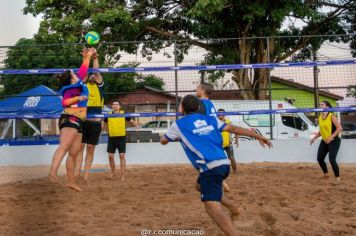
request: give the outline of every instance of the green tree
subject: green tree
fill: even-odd
[[[56,68],[76,68],[80,65],[81,61],[80,49],[72,47],[60,46],[60,53],[58,53],[59,49],[54,47],[43,47],[37,46],[34,39],[20,39],[15,45],[7,51],[7,55],[4,64],[5,69],[23,69]],[[51,75],[42,75],[34,74],[32,75],[3,75],[1,78],[1,82],[4,87],[2,94],[5,95],[14,95],[39,85],[44,85],[54,89],[59,89],[58,81]]]
[[[78,68],[82,60],[80,53],[83,46],[81,45],[70,45],[66,46],[60,45],[55,45],[43,46],[38,44],[35,39],[20,39],[16,44],[16,45],[8,50],[6,60],[4,61],[5,69],[19,69],[72,68]],[[160,78],[150,75],[143,75],[136,73],[114,73],[116,74],[105,73],[103,75],[106,83],[105,92],[109,93],[113,96],[116,92],[133,92],[138,88],[147,85],[159,89],[163,89],[164,83]],[[2,75],[1,79],[1,83],[4,87],[2,91],[0,91],[1,95],[14,95],[40,85],[44,85],[56,90],[60,89],[58,81],[54,77],[53,75],[42,75],[34,74],[32,75]],[[139,64],[129,64],[127,65],[123,65],[123,67],[137,67]]]
[[[298,60],[310,57],[312,50],[317,50],[325,40],[348,42],[356,39],[351,37],[322,37],[317,38],[301,37],[303,35],[324,35],[343,34],[349,32],[354,33],[351,27],[354,20],[354,0],[262,0],[258,1],[238,0],[172,0],[168,1],[156,0],[149,1],[135,0],[130,1],[116,0],[106,0],[94,1],[80,0],[76,1],[66,0],[27,0],[24,12],[35,15],[44,14],[36,39],[44,43],[53,42],[81,42],[83,34],[92,29],[100,32],[104,41],[148,40],[140,49],[137,44],[102,44],[102,49],[112,60],[118,59],[117,55],[120,50],[133,53],[139,49],[143,56],[150,56],[152,52],[157,51],[164,47],[172,45],[173,41],[162,42],[155,39],[184,40],[178,41],[176,54],[181,61],[192,45],[198,46],[208,51],[203,63],[218,64],[242,63],[243,64],[273,62],[280,62],[290,58]],[[253,74],[253,79],[247,69],[232,71],[232,78],[241,89],[247,89],[252,91],[241,92],[241,96],[246,99],[265,99],[267,95],[267,83],[268,73],[267,69],[256,69]],[[288,19],[300,21],[304,26],[298,27],[292,22],[287,29],[282,29],[282,24]],[[263,38],[250,39],[246,37],[261,37],[271,36],[268,42]],[[214,38],[241,38],[233,40],[214,40]],[[298,37],[281,39],[275,36],[293,36]],[[210,39],[203,41],[198,39]]]
[[[161,90],[163,90],[164,85],[164,81],[160,78],[154,75],[146,75],[137,73],[133,73],[114,73],[105,75],[105,93],[107,98],[115,97],[118,93],[122,93],[133,92],[145,86],[149,86]],[[130,64],[125,64],[120,67],[124,67],[122,68],[129,67],[136,67],[140,64],[134,63],[128,63]]]

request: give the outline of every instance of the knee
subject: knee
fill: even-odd
[[[68,153],[71,158],[75,158],[75,160],[80,152],[80,149],[72,149],[71,151],[70,149]]]
[[[87,153],[94,154],[95,146],[96,145],[87,144]]]
[[[59,146],[59,150],[60,149],[65,152],[68,152],[70,148],[70,144],[62,144]]]
[[[123,160],[125,159],[125,155],[123,154],[124,155],[120,154],[120,159]]]
[[[108,156],[110,161],[114,160],[114,155],[113,154],[109,154],[109,156]]]

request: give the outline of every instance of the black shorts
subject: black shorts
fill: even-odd
[[[230,159],[234,158],[234,155],[233,148],[230,144],[229,146],[224,147],[224,151],[225,150],[228,157]]]
[[[59,129],[61,129],[67,127],[77,129],[79,133],[83,133],[82,132],[83,121],[77,117],[72,115],[66,114],[62,114],[59,119],[59,124],[58,122]]]
[[[84,121],[83,124],[83,132],[82,143],[90,144],[92,145],[96,145],[99,143],[99,139],[101,131],[101,122],[89,121]]]
[[[115,153],[116,149],[118,149],[119,153],[126,153],[126,136],[121,136],[123,137],[109,137],[108,141],[107,152],[110,153]]]

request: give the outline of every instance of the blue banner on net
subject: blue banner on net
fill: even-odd
[[[232,70],[252,68],[267,68],[290,67],[302,67],[325,66],[332,66],[341,65],[356,64],[356,60],[332,60],[330,61],[302,62],[278,63],[272,63],[250,64],[240,64],[218,65],[212,65],[190,66],[176,66],[154,67],[139,67],[117,68],[111,68],[89,69],[89,72],[114,73],[153,72],[166,71],[173,71],[196,70],[200,71],[205,70]],[[69,69],[20,69],[16,70],[0,70],[0,74],[21,74],[25,75],[36,74],[59,74]],[[78,68],[72,70],[77,73]]]
[[[291,109],[285,109],[263,110],[237,111],[225,112],[220,112],[216,115],[224,115],[228,116],[237,115],[250,115],[271,114],[294,113],[301,113],[324,112],[322,111],[331,112],[356,112],[356,107],[336,107],[334,108],[323,109],[317,108],[313,108]],[[170,112],[154,112],[150,113],[136,113],[114,114],[102,114],[88,115],[87,118],[96,118],[119,117],[167,117],[182,116],[182,113]],[[0,114],[0,119],[39,119],[44,118],[51,119],[55,119],[59,118],[61,114],[21,114],[14,113],[10,114]]]

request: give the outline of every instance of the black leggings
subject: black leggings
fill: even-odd
[[[340,148],[341,140],[338,136],[331,143],[327,144],[322,140],[320,143],[318,151],[317,158],[318,162],[324,173],[328,173],[327,166],[325,162],[325,159],[328,152],[329,154],[329,160],[333,170],[335,177],[339,177],[340,176],[338,164],[337,165],[336,159],[339,148]]]

